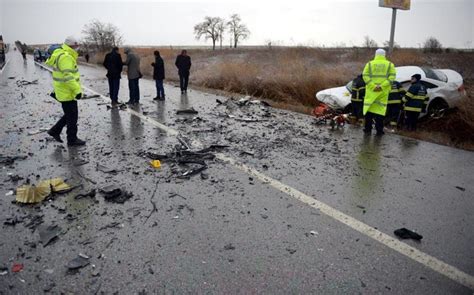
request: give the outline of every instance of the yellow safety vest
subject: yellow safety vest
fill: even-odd
[[[388,98],[391,88],[391,82],[395,80],[396,76],[396,70],[394,65],[383,56],[379,55],[366,64],[363,71],[363,78],[366,84],[366,91],[364,100],[363,113],[364,115],[369,112],[385,116],[387,107]],[[377,86],[381,86],[381,91],[374,91]]]
[[[53,76],[53,86],[56,97],[59,102],[74,101],[77,94],[82,93],[80,82],[80,76],[77,65],[77,61],[78,53],[73,49],[64,43],[61,47],[55,50],[45,63],[53,68],[52,78]]]

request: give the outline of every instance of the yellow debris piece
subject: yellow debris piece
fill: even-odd
[[[67,184],[66,184],[62,178],[54,178],[52,179],[44,180],[39,182],[36,186],[30,185],[24,185],[17,188],[16,195],[16,201],[22,203],[37,203],[43,201],[47,197],[53,192],[57,193],[66,192],[72,188]]]
[[[161,162],[158,160],[154,160],[150,161],[151,166],[155,168],[160,168],[161,166]]]

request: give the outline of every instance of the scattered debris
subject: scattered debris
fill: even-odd
[[[103,165],[97,163],[96,168],[97,171],[100,171],[104,173],[117,174],[119,171],[113,168],[110,168]]]
[[[123,228],[124,226],[124,224],[122,224],[119,222],[113,222],[100,228],[98,229],[101,230],[102,230],[110,228]]]
[[[9,166],[13,164],[16,160],[23,160],[27,158],[27,156],[6,156],[0,155],[0,164],[3,164]]]
[[[60,227],[56,225],[51,225],[49,226],[43,225],[38,228],[40,240],[43,245],[43,247],[45,247],[51,242],[56,239],[61,232],[62,231],[61,227]]]
[[[228,244],[224,246],[224,250],[234,250],[237,248],[231,243]]]
[[[68,262],[68,264],[66,265],[69,270],[75,270],[86,266],[89,265],[89,257],[83,254],[79,254],[77,257]]]
[[[161,167],[161,163],[160,160],[151,160],[150,163],[153,168],[159,168]]]
[[[159,182],[156,182],[154,191],[153,192],[151,197],[150,198],[150,202],[152,205],[152,209],[149,214],[146,218],[144,224],[146,223],[153,213],[158,212],[158,210],[156,204],[153,200],[155,195],[157,191]]]
[[[65,183],[62,178],[54,178],[46,180],[40,181],[36,186],[30,185],[24,185],[17,188],[16,197],[16,201],[20,203],[37,203],[42,201],[49,196],[54,193],[64,193],[69,191],[73,188]]]
[[[405,228],[401,228],[394,231],[394,234],[402,239],[413,239],[418,241],[422,239],[424,237],[418,234],[417,233]]]
[[[21,87],[29,85],[34,85],[38,84],[38,80],[37,79],[32,81],[22,80],[17,80],[16,83],[18,87]]]
[[[205,166],[207,165],[203,165],[197,168],[193,168],[185,171],[185,172],[178,176],[178,178],[184,179],[188,179],[193,176],[198,174],[209,167]]]
[[[92,95],[83,95],[81,99],[82,100],[86,99],[97,98],[101,97],[102,96],[98,94],[94,94]]]
[[[109,185],[99,190],[104,196],[105,200],[111,202],[118,203],[122,204],[133,196],[133,194],[125,191],[115,185]]]
[[[39,134],[47,131],[49,129],[45,128],[40,128],[42,129],[28,131],[28,135],[31,135],[29,136]]]
[[[298,250],[290,248],[286,248],[286,252],[287,251],[291,254],[297,253],[295,252]]]
[[[15,193],[13,192],[15,191],[12,190],[8,191],[6,194],[5,192],[5,196],[11,196]]]
[[[14,263],[12,267],[12,272],[17,273],[17,272],[21,272],[23,270],[24,266],[23,264],[19,263]]]
[[[456,186],[456,188],[462,191],[465,191],[465,188],[464,187]]]
[[[93,184],[97,184],[98,183],[93,180],[83,175],[80,171],[76,170],[74,171],[82,178]]]
[[[0,269],[0,276],[3,276],[8,274],[8,268],[4,266],[1,266]]]
[[[192,107],[188,109],[185,109],[177,110],[176,114],[180,115],[181,114],[198,114],[198,111],[197,111]]]
[[[317,235],[320,234],[316,231],[310,231],[310,234],[313,235]]]
[[[15,216],[16,217],[12,217],[8,218],[4,221],[4,225],[14,226],[15,225],[19,223],[23,222],[23,219]]]
[[[92,189],[92,190],[86,193],[82,193],[75,196],[74,199],[80,199],[90,197],[90,198],[94,198],[96,194],[96,189]]]

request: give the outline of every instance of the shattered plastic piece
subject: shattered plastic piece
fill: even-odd
[[[198,111],[197,111],[192,107],[188,109],[185,109],[177,110],[176,114],[198,114]]]
[[[27,156],[6,156],[0,155],[0,164],[8,165],[12,165],[15,161],[16,160],[23,160],[27,158]]]
[[[228,244],[224,246],[224,250],[234,250],[237,248],[231,243]]]
[[[150,162],[151,166],[155,168],[159,168],[161,167],[161,163],[160,160],[151,160]]]
[[[89,197],[94,198],[96,194],[96,190],[94,189],[92,189],[92,190],[86,193],[79,194],[74,197],[74,199],[79,199]]]
[[[28,131],[28,135],[34,135],[42,133],[47,131],[49,129],[43,128],[39,128],[41,129]]]
[[[46,269],[43,271],[49,274],[53,274],[54,272],[54,270],[52,269]]]
[[[1,267],[0,268],[0,276],[3,276],[8,274],[8,268],[3,266]]]
[[[24,265],[20,263],[16,263],[14,264],[13,264],[12,268],[12,272],[17,273],[17,272],[21,272],[23,270],[24,266]]]
[[[43,225],[38,228],[40,240],[43,245],[43,247],[45,247],[52,241],[58,237],[62,230],[59,226],[55,225],[48,226],[44,225]]]
[[[103,173],[107,173],[116,174],[118,171],[115,169],[104,166],[100,164],[97,164],[96,167],[97,170],[103,172]]]
[[[310,231],[310,234],[313,235],[318,235],[318,232],[314,231]]]
[[[12,196],[14,193],[15,192],[11,190],[9,191],[4,195],[7,196]]]
[[[195,175],[198,174],[209,167],[205,166],[201,166],[201,167],[190,169],[184,172],[182,175],[178,176],[178,178],[190,178],[190,177]]]
[[[118,203],[122,204],[133,196],[133,194],[122,190],[122,189],[115,185],[109,185],[99,190],[103,194],[106,201]]]
[[[77,257],[68,262],[68,264],[66,265],[69,270],[73,270],[81,268],[86,266],[90,263],[89,261],[89,257],[79,254]]]
[[[63,193],[71,190],[73,188],[67,184],[66,184],[62,178],[55,178],[51,179],[45,180],[39,182],[36,186],[28,185],[24,185],[17,188],[16,197],[16,201],[20,203],[37,203],[43,201],[47,197],[53,193]]]
[[[13,226],[17,224],[18,223],[24,222],[22,218],[19,218],[15,216],[16,217],[12,217],[8,218],[4,221],[4,225],[8,225]]]
[[[405,228],[401,228],[394,231],[394,234],[402,239],[409,239],[420,240],[424,237],[418,234],[417,233]]]
[[[465,188],[464,187],[456,186],[456,188],[462,191],[465,191]]]

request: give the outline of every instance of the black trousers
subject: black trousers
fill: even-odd
[[[418,112],[409,111],[405,111],[406,117],[406,124],[407,130],[412,131],[416,131],[417,127],[417,123],[418,119],[420,113]]]
[[[180,87],[181,91],[186,91],[188,86],[189,76],[189,72],[187,73],[179,73],[180,83]]]
[[[129,88],[130,102],[139,102],[140,98],[139,83],[139,78],[135,78],[137,79],[129,79]]]
[[[50,132],[55,135],[60,135],[60,134],[65,126],[67,127],[67,138],[68,142],[74,142],[77,138],[77,132],[78,110],[77,102],[75,99],[74,101],[62,102],[62,107],[64,114],[60,120],[50,129]]]
[[[384,122],[384,116],[383,116],[369,112],[367,112],[365,116],[365,125],[364,132],[368,133],[372,131],[372,126],[374,120],[375,122],[375,127],[378,134],[383,134]]]
[[[109,88],[109,92],[112,102],[117,102],[118,100],[118,96],[120,85],[120,78],[108,78]]]
[[[352,107],[352,115],[358,119],[362,119],[363,117],[363,102],[356,102],[352,101],[351,103]]]
[[[388,104],[387,109],[387,118],[391,127],[396,127],[398,124],[400,112],[401,105],[397,103],[395,104]]]

